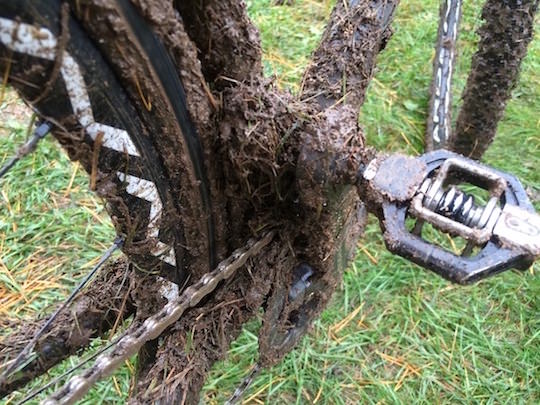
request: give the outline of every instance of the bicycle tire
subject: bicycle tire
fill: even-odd
[[[108,54],[96,46],[81,23],[69,11],[62,14],[62,2],[58,0],[19,1],[1,0],[0,5],[0,70],[21,96],[43,117],[54,124],[53,134],[67,152],[71,160],[80,162],[91,178],[96,179],[96,191],[106,202],[107,209],[118,233],[126,239],[124,253],[135,263],[146,271],[158,273],[179,284],[184,283],[192,269],[198,268],[200,273],[206,273],[216,262],[216,239],[214,214],[203,147],[186,105],[186,95],[174,63],[157,36],[152,34],[145,39],[161,53],[153,54],[154,70],[158,64],[167,71],[166,83],[153,83],[162,89],[154,93],[151,107],[141,91],[142,84],[128,80],[118,72],[127,61],[120,55]],[[165,106],[172,106],[172,115],[164,114]],[[144,46],[136,50],[146,59]],[[158,72],[156,81],[164,80],[162,72]],[[141,30],[151,29],[142,23]]]
[[[483,21],[478,30],[479,40],[476,51],[472,58],[470,71],[467,77],[467,84],[461,96],[462,101],[455,124],[452,126],[452,101],[451,86],[456,57],[456,45],[463,4],[461,0],[446,0],[441,2],[439,24],[433,64],[433,73],[430,91],[429,111],[426,125],[425,142],[426,151],[444,148],[475,159],[480,159],[487,150],[495,138],[498,124],[503,117],[507,103],[518,80],[522,61],[527,54],[527,48],[533,37],[535,15],[539,4],[537,0],[532,0],[521,3],[503,2],[486,0],[483,6],[481,17]]]
[[[528,0],[521,2],[486,0],[481,11],[482,24],[478,30],[479,40],[476,52],[472,58],[470,71],[467,78],[467,83],[462,95],[462,105],[457,116],[454,134],[448,141],[448,149],[479,160],[492,143],[496,135],[498,125],[504,115],[507,103],[511,99],[513,90],[518,82],[522,63],[527,54],[527,49],[534,36],[535,18],[540,2],[536,0]]]

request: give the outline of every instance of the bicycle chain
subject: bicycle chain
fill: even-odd
[[[181,295],[167,303],[159,312],[148,318],[132,332],[127,334],[118,341],[111,352],[102,354],[96,358],[93,366],[80,375],[74,376],[60,389],[42,403],[45,405],[71,404],[79,399],[100,379],[109,375],[127,359],[138,352],[142,345],[151,340],[155,339],[168,327],[178,320],[186,310],[195,306],[207,295],[213,291],[221,281],[228,279],[252,257],[259,253],[262,249],[270,243],[274,235],[274,231],[269,231],[260,240],[250,239],[245,246],[235,251],[227,259],[223,261],[212,271],[206,274],[196,283],[185,289]]]

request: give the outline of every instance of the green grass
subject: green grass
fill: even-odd
[[[375,220],[370,221],[357,258],[347,271],[336,295],[311,332],[282,363],[262,373],[244,396],[251,403],[317,403],[340,404],[367,403],[538,403],[540,399],[540,313],[538,264],[525,273],[509,272],[471,287],[459,287],[386,252]],[[79,173],[74,178],[73,186],[66,192],[74,169],[51,141],[47,139],[36,154],[22,162],[0,185],[0,248],[0,320],[34,316],[64,295],[113,237],[113,231],[98,200],[86,192],[88,180]],[[439,3],[433,0],[402,1],[395,25],[395,35],[380,58],[376,75],[360,117],[370,144],[381,150],[401,151],[412,155],[421,154]],[[278,75],[280,84],[294,92],[331,9],[331,1],[297,0],[294,6],[271,7],[269,0],[248,0],[249,12],[262,31],[266,73]],[[539,155],[540,133],[540,40],[533,41],[517,87],[495,141],[485,159],[489,164],[515,173],[535,196],[540,193]],[[204,392],[204,403],[222,403],[234,390],[257,357],[257,322],[252,322],[232,347],[227,360],[215,366]],[[456,115],[475,43],[480,7],[476,2],[466,2],[455,81],[454,110]],[[28,119],[12,113],[14,101],[9,99],[0,106],[0,160],[7,158],[24,136]],[[122,403],[132,382],[128,366],[116,373],[116,382],[104,381],[87,396],[84,403]],[[39,290],[24,287],[27,282],[48,271]],[[77,359],[70,359],[50,373],[56,375],[69,367]],[[3,298],[24,291],[26,295],[8,305]]]
[[[88,178],[81,169],[71,163],[52,138],[47,138],[39,144],[38,151],[18,163],[0,183],[0,339],[9,323],[18,319],[31,319],[51,312],[53,305],[66,298],[74,286],[90,269],[105,249],[111,245],[115,235],[114,230],[100,200],[89,192]],[[12,155],[17,146],[26,138],[31,116],[25,106],[9,92],[0,107],[0,161],[4,161]],[[116,372],[114,385],[110,380],[100,382],[83,402],[89,404],[114,402],[127,395],[131,379],[128,366]],[[79,357],[73,356],[44,376],[9,398],[7,404],[20,400],[33,389],[41,387],[79,362]],[[92,346],[97,347],[106,341],[96,341]]]

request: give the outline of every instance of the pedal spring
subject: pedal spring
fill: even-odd
[[[501,211],[497,204],[497,199],[492,198],[485,207],[477,205],[473,196],[466,193],[453,186],[445,190],[436,186],[436,182],[431,179],[426,179],[421,186],[420,192],[424,194],[423,205],[430,210],[472,228],[476,228],[480,229],[486,226],[490,219],[494,215],[499,216]]]

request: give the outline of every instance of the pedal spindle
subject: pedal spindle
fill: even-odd
[[[437,185],[432,179],[429,178],[423,181],[420,192],[424,194],[423,205],[430,210],[472,228],[483,228],[494,215],[498,217],[501,211],[497,204],[490,201],[486,206],[481,206],[476,203],[474,196],[464,192],[456,187],[452,186],[445,190]]]

